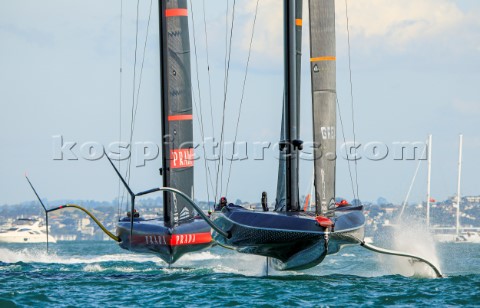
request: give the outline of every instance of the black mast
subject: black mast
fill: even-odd
[[[296,49],[295,8],[296,10],[295,0],[284,0],[284,71],[285,93],[285,121],[286,125],[285,129],[286,159],[286,199],[287,211],[297,211],[300,209],[299,202],[298,179],[298,151],[302,144],[298,139],[298,115],[299,105],[297,99]]]
[[[296,81],[295,79],[296,87],[296,100],[298,105],[297,116],[297,123],[300,123],[300,90],[301,58],[302,52],[301,48],[302,40],[302,14],[303,0],[295,0],[295,27],[296,35],[295,39],[296,43]],[[287,211],[286,200],[286,159],[287,155],[285,146],[281,146],[279,156],[279,164],[277,186],[277,193],[276,198],[275,211]],[[285,145],[286,137],[285,133],[287,125],[285,119],[286,98],[284,97],[282,110],[281,129],[280,139]],[[299,128],[296,133],[299,134]],[[288,210],[291,210],[289,206]]]

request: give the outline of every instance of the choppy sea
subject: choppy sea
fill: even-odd
[[[328,256],[323,263],[311,269],[299,272],[275,272],[270,269],[267,276],[265,258],[237,253],[218,247],[184,256],[178,263],[170,267],[153,255],[134,254],[121,249],[114,242],[78,242],[52,243],[48,255],[44,244],[4,244],[0,246],[0,307],[123,307],[146,306],[173,307],[182,306],[195,307],[256,306],[269,307],[292,306],[310,307],[381,306],[417,307],[428,306],[444,307],[465,306],[480,306],[480,244],[453,243],[437,244],[435,254],[445,278],[433,278],[426,274],[402,272],[402,269],[392,257],[378,255],[359,246],[347,247],[335,255]]]

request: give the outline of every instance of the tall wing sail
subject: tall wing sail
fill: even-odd
[[[310,52],[312,95],[313,133],[315,146],[314,153],[315,158],[314,163],[315,180],[316,214],[321,215],[326,215],[329,208],[334,206],[335,190],[336,146],[336,61],[335,38],[335,0],[309,0],[310,26]]]
[[[187,0],[170,0],[168,1],[159,1],[161,70],[162,88],[162,127],[163,143],[162,147],[163,155],[163,185],[178,189],[192,198],[193,190],[194,160],[191,83],[190,58]],[[185,201],[165,191],[164,196],[164,220],[167,225],[175,226],[184,221],[194,219],[194,209]]]
[[[297,0],[295,3],[295,17],[296,43],[295,41],[296,49],[296,88],[297,102],[299,105],[300,99],[300,89],[301,85],[300,80],[301,71],[302,31],[302,16],[303,0]],[[285,152],[283,149],[279,154],[279,164],[277,184],[277,194],[276,198],[275,211],[287,211],[286,202],[286,161]],[[285,131],[286,127],[285,118],[285,106],[282,110],[281,131],[280,140],[285,141]],[[300,107],[298,107],[297,119],[297,123],[300,123]],[[300,134],[299,129],[297,134]]]

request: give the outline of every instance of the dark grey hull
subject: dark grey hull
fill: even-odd
[[[260,212],[247,210],[241,207],[233,206],[228,206],[220,212],[213,212],[212,218],[217,226],[227,233],[231,234],[231,238],[225,238],[213,230],[212,237],[218,244],[235,250],[239,252],[264,256],[273,258],[269,263],[277,270],[297,270],[306,269],[317,265],[322,262],[326,255],[338,252],[343,246],[360,244],[363,239],[365,219],[362,210],[346,211],[332,218],[335,224],[333,230],[329,231],[319,225],[312,213],[296,212]]]
[[[163,220],[147,220],[135,219],[133,226],[133,240],[130,242],[130,220],[126,219],[119,222],[117,228],[117,235],[122,240],[119,245],[123,248],[135,252],[152,253],[158,255],[161,259],[169,264],[172,264],[185,254],[197,251],[211,247],[213,243],[211,236],[210,227],[204,220],[196,219],[191,222],[181,224],[175,227],[169,227],[164,224]]]

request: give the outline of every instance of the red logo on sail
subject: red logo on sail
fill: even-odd
[[[174,169],[177,168],[182,168],[193,167],[194,163],[194,150],[193,148],[189,148],[187,149],[175,149],[170,151],[170,159],[171,161],[170,168]]]

